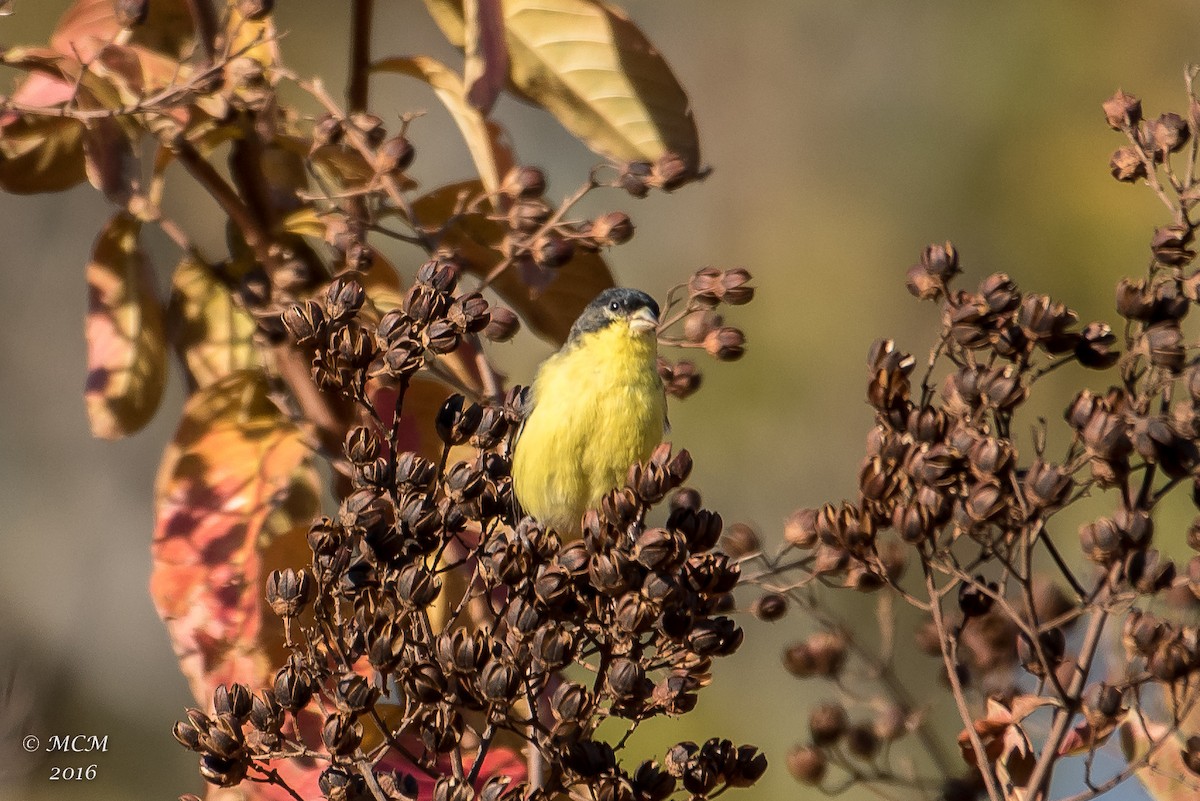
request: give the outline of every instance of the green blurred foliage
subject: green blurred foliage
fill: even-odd
[[[972,3],[767,0],[627,0],[622,4],[663,52],[691,95],[712,177],[671,197],[602,196],[587,211],[622,208],[633,214],[639,235],[609,256],[619,280],[659,294],[699,266],[746,266],[756,275],[759,297],[735,316],[750,338],[748,355],[736,365],[709,365],[702,393],[672,409],[673,439],[697,456],[693,482],[727,519],[751,522],[773,543],[789,510],[851,494],[870,413],[863,400],[866,348],[879,335],[924,356],[938,313],[905,293],[902,273],[927,241],[952,238],[963,256],[966,286],[996,269],[1074,306],[1083,319],[1113,319],[1113,283],[1144,268],[1150,228],[1165,217],[1150,192],[1115,183],[1106,162],[1119,137],[1106,128],[1098,104],[1118,87],[1142,95],[1148,116],[1183,108],[1183,66],[1200,58],[1200,6],[1186,0]],[[103,443],[89,439],[82,398],[84,267],[94,233],[108,213],[103,197],[82,187],[58,197],[0,197],[5,314],[0,319],[0,544],[0,670],[21,669],[34,685],[37,734],[109,734],[97,781],[67,785],[46,781],[48,764],[74,764],[75,757],[41,761],[26,782],[0,788],[0,799],[167,798],[200,788],[191,757],[171,740],[168,729],[190,697],[148,596],[151,481],[182,396],[176,380],[155,423],[130,442]],[[770,627],[747,619],[747,645],[721,666],[694,719],[656,727],[639,741],[686,737],[691,726],[764,746],[775,766],[746,799],[804,795],[782,769],[785,748],[799,738],[814,685],[798,685],[779,668],[778,651],[805,626],[790,616]],[[340,3],[280,0],[277,14],[285,60],[300,75],[322,74],[331,88],[342,84],[348,21]],[[373,109],[430,110],[410,131],[419,152],[414,174],[430,186],[467,176],[466,155],[437,101],[415,82],[385,77],[374,81]],[[504,98],[494,113],[509,126],[520,159],[547,168],[554,198],[570,193],[594,158],[544,114]],[[378,3],[375,54],[428,53],[455,62],[419,2]],[[0,18],[0,41],[42,42],[66,0],[16,0],[13,16]],[[166,209],[216,252],[224,236],[210,202],[194,191],[173,191]],[[527,381],[550,347],[526,337],[497,350],[513,381]],[[1084,375],[1064,369],[1047,381],[1034,410],[1055,421]],[[153,251],[162,287],[176,254],[161,240]],[[401,268],[417,263],[417,251],[391,250]],[[1071,550],[1077,520],[1063,521],[1060,536]],[[864,631],[875,624],[864,604]]]

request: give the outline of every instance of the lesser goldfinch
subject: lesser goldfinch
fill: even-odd
[[[578,534],[585,510],[596,507],[605,494],[623,483],[631,464],[647,459],[663,437],[667,424],[665,390],[657,370],[658,304],[647,293],[627,288],[611,288],[601,293],[580,314],[561,349],[542,364],[532,386],[530,409],[516,441],[512,469],[514,492],[525,512],[564,535]]]

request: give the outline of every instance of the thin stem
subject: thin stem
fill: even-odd
[[[1078,706],[1081,693],[1087,678],[1109,614],[1103,603],[1103,598],[1098,596],[1097,605],[1089,623],[1075,668],[1075,672],[1068,686],[1063,706],[1055,709],[1050,732],[1043,746],[1027,785],[1030,797],[1034,801],[1045,797],[1044,787],[1048,785],[1050,776],[1057,759],[1058,752]],[[1107,588],[1112,573],[1105,575],[1102,580]]]
[[[986,790],[991,801],[1003,801],[1004,797],[999,788],[981,740],[975,729],[973,716],[966,704],[964,691],[957,672],[957,666],[951,652],[952,645],[941,609],[940,598],[930,566],[930,561],[927,553],[922,553],[922,564],[924,572],[926,589],[931,601],[930,606],[947,675],[958,711],[972,746],[977,767],[984,781]]]

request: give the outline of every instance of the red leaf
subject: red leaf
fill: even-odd
[[[302,468],[310,452],[297,430],[270,401],[261,374],[239,371],[199,391],[188,400],[173,443],[167,447],[158,477],[151,591],[158,612],[165,621],[182,668],[200,705],[208,707],[215,685],[237,681],[257,688],[265,685],[271,670],[261,638],[263,581],[259,538],[271,513],[282,504],[296,472]]]

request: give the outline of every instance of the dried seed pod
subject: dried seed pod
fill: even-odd
[[[635,228],[627,213],[616,211],[604,215],[596,219],[591,225],[588,233],[601,246],[621,245],[629,241],[634,234]]]
[[[505,307],[493,306],[490,311],[490,320],[483,330],[483,335],[493,342],[504,342],[509,340],[515,335],[519,328],[519,320],[515,313]]]
[[[249,763],[245,758],[226,758],[211,754],[205,754],[201,756],[199,771],[202,777],[210,783],[222,787],[232,787],[240,783],[245,777]]]
[[[1189,132],[1188,125],[1179,114],[1172,113],[1164,113],[1149,124],[1149,135],[1153,145],[1160,157],[1180,149],[1189,140]]]
[[[834,744],[847,732],[848,720],[845,708],[835,702],[824,702],[819,704],[811,710],[809,718],[809,728],[814,744],[820,747],[828,746]]]
[[[976,586],[964,583],[959,586],[958,600],[959,606],[965,618],[984,616],[990,611],[994,602],[994,597],[998,592],[998,585],[994,582],[985,582],[982,576],[975,576],[976,580],[981,586]]]
[[[797,746],[789,751],[786,761],[788,772],[799,782],[806,785],[816,785],[820,783],[825,774],[827,766],[827,759],[823,751],[816,747],[810,746]]]
[[[756,618],[765,622],[773,622],[782,618],[786,613],[788,605],[785,596],[775,593],[769,593],[758,598],[752,603],[751,612]]]
[[[298,305],[290,307],[283,315],[282,319],[286,330],[297,344],[305,345],[317,343],[324,337],[327,330],[327,322],[325,312],[319,304],[309,299]]]
[[[436,429],[440,438],[448,445],[459,445],[465,442],[474,434],[482,419],[484,409],[474,402],[468,403],[463,395],[456,393],[448,398],[440,408],[435,420]]]
[[[748,525],[743,523],[734,523],[725,529],[721,539],[720,544],[725,553],[736,559],[742,559],[758,553],[762,550],[761,541],[756,531]]]
[[[501,191],[509,197],[527,199],[538,198],[545,193],[547,186],[545,174],[539,168],[530,166],[514,166],[505,176],[501,185]]]
[[[287,568],[283,570],[275,570],[269,575],[266,585],[266,598],[273,612],[283,618],[292,618],[299,614],[309,601],[312,593],[312,586],[308,573],[302,569],[298,571]]]
[[[1112,176],[1119,181],[1131,183],[1146,176],[1146,167],[1136,149],[1131,146],[1124,146],[1114,151],[1110,158],[1109,165]]]
[[[1141,121],[1142,115],[1141,100],[1137,97],[1126,93],[1118,89],[1117,92],[1103,103],[1103,109],[1107,123],[1115,130],[1123,130],[1134,127]]]
[[[391,173],[402,172],[410,167],[415,157],[415,149],[410,141],[404,135],[398,135],[387,140],[378,149],[375,156],[375,170],[380,173]]]

